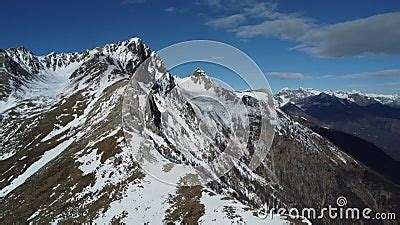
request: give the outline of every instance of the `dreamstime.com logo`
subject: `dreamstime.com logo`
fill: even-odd
[[[273,218],[274,216],[279,215],[283,215],[288,216],[292,218],[305,218],[309,220],[318,220],[326,218],[329,218],[333,220],[337,219],[344,220],[357,220],[361,219],[370,220],[396,220],[396,213],[392,212],[373,212],[372,208],[364,207],[366,208],[346,207],[348,202],[346,197],[342,196],[337,198],[335,206],[330,205],[326,207],[320,209],[310,208],[304,208],[300,210],[296,208],[290,208],[290,209],[275,207],[270,207],[269,205],[265,204],[263,209],[258,212],[258,217],[262,219]]]

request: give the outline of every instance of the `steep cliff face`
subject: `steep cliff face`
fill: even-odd
[[[286,223],[285,219],[276,216],[273,221],[266,221],[257,217],[257,209],[271,203],[286,207],[311,207],[321,208],[329,204],[335,205],[337,197],[345,195],[353,207],[369,206],[376,211],[394,211],[399,209],[399,187],[374,172],[310,129],[300,124],[281,111],[275,111],[266,100],[272,96],[264,92],[236,92],[225,89],[206,75],[204,71],[196,70],[192,76],[179,78],[162,69],[161,60],[138,38],[110,44],[80,53],[52,54],[45,56],[36,56],[25,49],[2,49],[1,62],[2,97],[0,155],[0,222],[26,221],[35,222],[114,222],[149,223],[171,222],[194,223],[218,223],[245,222],[249,224]],[[191,167],[209,168],[206,178],[213,177],[213,182],[187,187],[185,177],[171,177],[178,166],[170,162]],[[232,139],[240,144],[240,157],[225,161],[230,163],[231,170],[219,178],[219,169],[209,164],[222,154],[239,154],[229,148]],[[158,154],[165,163],[156,163],[152,172],[142,162],[153,158],[148,153]],[[252,171],[252,156],[264,148],[269,149],[263,153],[261,165]],[[151,77],[131,77],[143,68],[150,69]],[[160,182],[160,178],[175,180],[175,186]],[[147,62],[150,67],[138,67]]]

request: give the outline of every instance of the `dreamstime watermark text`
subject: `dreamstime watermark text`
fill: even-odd
[[[366,208],[349,207],[345,207],[348,203],[346,197],[342,196],[337,198],[336,205],[329,205],[326,207],[320,209],[312,208],[313,207],[300,209],[294,208],[289,209],[281,207],[271,207],[265,204],[263,209],[258,213],[259,218],[263,219],[272,218],[277,215],[281,215],[288,216],[292,218],[304,218],[310,220],[317,220],[327,218],[329,218],[333,220],[337,219],[344,220],[357,220],[361,219],[368,220],[396,220],[396,213],[392,212],[373,212],[372,208],[364,207]]]

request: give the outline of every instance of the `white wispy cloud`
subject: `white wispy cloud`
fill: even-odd
[[[206,24],[213,27],[218,28],[227,28],[236,27],[246,21],[246,17],[242,14],[236,14],[225,17],[224,17],[213,19],[207,22]]]
[[[284,14],[278,12],[277,9],[278,4],[275,2],[267,2],[255,3],[249,2],[249,6],[248,7],[244,7],[243,12],[246,15],[258,18],[270,18],[268,19],[280,18],[284,16]]]
[[[194,2],[197,4],[195,5],[205,5],[213,7],[221,7],[222,1],[223,0],[198,0]]]
[[[345,79],[350,79],[365,78],[369,78],[374,77],[378,78],[393,77],[399,77],[400,79],[400,70],[398,69],[394,69],[390,70],[384,70],[368,72],[356,73],[339,76],[338,77],[338,78]]]
[[[237,8],[233,10],[235,14],[230,16],[215,18],[205,24],[219,28],[223,28],[235,33],[240,38],[253,38],[258,36],[267,37],[273,37],[286,40],[291,40],[299,44],[290,49],[306,52],[311,55],[322,57],[332,57],[359,56],[371,54],[395,54],[400,53],[400,12],[386,13],[358,19],[332,24],[320,24],[314,19],[305,17],[296,13],[283,13],[278,10],[277,3],[256,2],[248,0],[241,4],[247,3],[246,7]],[[220,6],[228,3],[219,1]]]
[[[299,80],[308,79],[313,79],[317,80],[326,79],[349,79],[382,78],[400,77],[400,69],[392,69],[390,70],[370,71],[341,75],[327,75],[315,76],[305,75],[304,73],[298,72],[269,72],[265,74],[269,77],[271,77],[281,79]],[[399,82],[392,82],[390,83],[385,83],[388,84],[400,84]]]
[[[164,10],[164,11],[169,13],[173,13],[176,9],[176,7],[169,7]]]
[[[331,57],[352,56],[370,54],[379,54],[384,53],[388,54],[395,53],[400,53],[400,34],[399,30],[400,24],[400,12],[396,12],[377,15],[366,18],[329,25],[310,29],[304,35],[297,38],[296,40],[306,45],[297,49],[316,55]]]
[[[172,7],[168,7],[164,9],[165,12],[171,14],[178,14],[186,12],[188,10],[185,8],[181,8],[170,6]]]
[[[310,79],[311,77],[305,75],[305,74],[297,72],[269,72],[265,75],[267,75],[267,77],[271,77],[281,79],[297,80]]]
[[[389,82],[382,84],[386,87],[396,87],[400,88],[400,82]]]
[[[312,26],[311,24],[307,23],[305,19],[299,18],[286,18],[284,19],[268,20],[256,25],[250,25],[242,26],[232,31],[236,32],[236,35],[241,38],[252,38],[257,36],[272,37],[294,40],[305,35]]]

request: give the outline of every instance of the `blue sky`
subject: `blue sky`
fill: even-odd
[[[311,0],[305,1],[281,0],[274,1],[236,0],[205,0],[183,1],[125,0],[71,1],[36,0],[38,1],[3,0],[0,18],[2,22],[2,31],[0,35],[0,49],[24,45],[37,54],[46,54],[53,51],[58,52],[80,51],[107,43],[138,36],[155,51],[181,41],[196,39],[208,39],[224,42],[240,49],[254,59],[266,74],[274,91],[286,86],[293,88],[301,86],[325,90],[336,89],[386,93],[400,93],[400,2],[396,0],[376,1],[378,0],[330,1]],[[227,81],[234,80],[230,71],[211,65],[200,65],[211,75],[215,74]],[[197,65],[186,65],[176,71],[182,73],[190,73]]]

